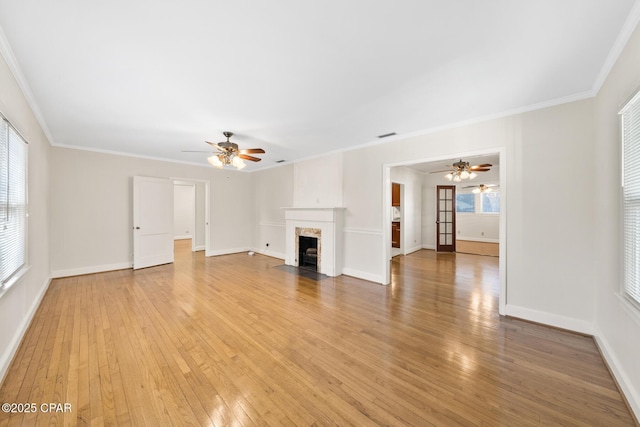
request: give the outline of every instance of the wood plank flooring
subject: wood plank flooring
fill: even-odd
[[[242,426],[249,425],[462,426],[485,425],[526,426],[549,425],[604,426],[635,425],[591,338],[497,315],[498,258],[424,251],[393,259],[393,284],[386,287],[344,276],[315,281],[273,268],[283,262],[266,256],[241,254],[207,258],[184,247],[191,242],[178,240],[175,264],[135,271],[127,270],[54,280],[32,322],[0,390],[0,402],[36,403],[36,413],[0,414],[0,426],[26,425]],[[70,412],[43,412],[39,406],[44,403],[69,403]]]

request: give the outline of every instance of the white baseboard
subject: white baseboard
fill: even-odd
[[[250,251],[252,249],[245,247],[244,248],[240,248],[226,249],[216,250],[206,251],[205,256],[209,257],[214,256],[226,255],[231,254],[246,252]]]
[[[118,263],[106,265],[85,267],[70,269],[58,270],[52,271],[52,278],[58,278],[90,274],[105,272],[124,269],[128,269],[133,267],[131,262],[121,262],[123,263]]]
[[[471,241],[475,242],[492,243],[499,243],[499,239],[484,238],[470,237],[464,237],[456,236],[456,241]]]
[[[285,257],[285,254],[280,252],[274,251],[265,250],[253,248],[252,250],[256,253],[275,258],[280,259],[284,261]]]
[[[7,349],[3,353],[0,360],[0,384],[2,383],[10,365],[29,326],[45,294],[48,289],[52,279],[48,278],[39,294],[30,307],[25,317],[12,338]]]
[[[422,249],[422,246],[416,246],[414,247],[406,249],[404,254],[407,255],[408,255],[414,252],[418,251]]]
[[[185,235],[181,236],[176,236],[175,235],[174,240],[181,240],[192,239],[192,236],[190,235]]]
[[[430,250],[434,250],[436,249],[435,245],[425,244],[423,244],[421,248],[424,249]]]
[[[206,250],[206,246],[205,245],[195,246],[195,251],[201,251]]]
[[[505,305],[505,315],[514,317],[559,328],[589,335],[595,335],[594,325],[589,322],[564,316],[543,312],[509,304]]]
[[[640,390],[631,382],[623,369],[622,369],[618,359],[608,342],[598,330],[594,337],[596,343],[599,348],[601,353],[627,401],[637,420],[640,420]]]
[[[373,282],[380,284],[383,284],[384,282],[381,275],[374,274],[353,269],[349,268],[343,268],[342,274]]]

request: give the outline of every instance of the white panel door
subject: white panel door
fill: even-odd
[[[173,221],[173,182],[168,179],[133,176],[133,247],[134,251],[133,268],[137,269],[174,262]]]

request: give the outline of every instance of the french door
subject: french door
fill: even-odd
[[[436,186],[436,205],[437,209],[436,226],[436,250],[439,252],[455,252],[456,246],[455,232],[456,228],[455,202],[456,198],[455,194],[456,186],[447,185],[449,186]]]

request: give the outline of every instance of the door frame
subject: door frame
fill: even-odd
[[[392,256],[406,255],[405,249],[405,241],[406,241],[404,233],[405,231],[405,209],[403,208],[405,204],[404,197],[405,188],[405,184],[396,180],[391,183],[399,185],[399,189],[400,205],[401,209],[399,223],[400,221],[400,248],[392,248]],[[396,249],[395,253],[393,255],[394,249]]]
[[[205,219],[204,217],[205,225],[205,255],[211,252],[210,229],[210,213],[211,209],[210,204],[210,180],[178,177],[170,177],[169,179],[175,183],[177,181],[195,184],[200,183],[205,183]],[[196,214],[195,206],[197,197],[197,185],[194,191],[195,195],[194,200],[194,230],[195,232]],[[195,251],[195,239],[192,239],[192,251]]]
[[[423,163],[450,160],[450,159],[493,154],[498,154],[500,161],[500,187],[501,191],[500,198],[501,209],[499,223],[499,265],[500,287],[498,310],[500,315],[505,315],[505,309],[507,301],[507,273],[506,269],[507,255],[507,213],[508,209],[507,184],[508,157],[506,147],[496,147],[473,151],[452,152],[422,159],[415,159],[386,163],[382,163],[382,220],[385,225],[382,227],[381,258],[383,286],[391,283],[391,229],[386,225],[391,223],[391,212],[388,208],[391,204],[391,174],[390,169],[394,167]]]

